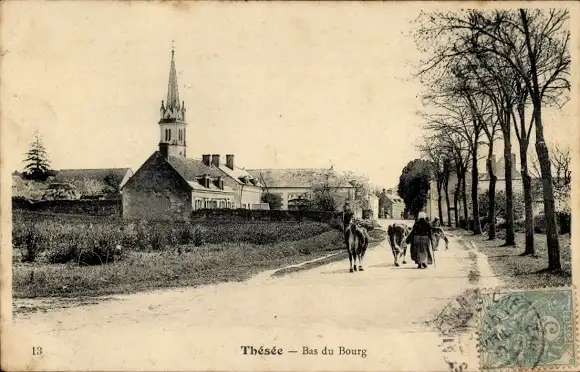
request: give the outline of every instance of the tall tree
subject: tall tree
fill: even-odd
[[[25,170],[23,174],[26,179],[37,180],[43,181],[47,179],[50,168],[50,161],[41,137],[37,131],[34,136],[34,139],[30,146],[30,150],[26,153],[25,164]]]
[[[406,206],[410,213],[416,217],[421,210],[426,206],[432,175],[432,168],[431,163],[421,159],[417,159],[408,163],[402,171],[402,172],[398,186],[398,193],[404,201]]]

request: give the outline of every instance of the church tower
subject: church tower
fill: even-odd
[[[167,96],[166,102],[161,101],[160,114],[160,119],[158,123],[160,127],[160,140],[159,147],[161,152],[166,155],[186,157],[186,128],[187,124],[185,121],[186,110],[182,101],[180,105],[179,97],[174,56],[174,49],[172,51]]]

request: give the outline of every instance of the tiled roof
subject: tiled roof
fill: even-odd
[[[82,181],[86,179],[94,180],[100,182],[104,182],[105,178],[110,177],[115,184],[120,185],[127,173],[131,171],[130,168],[103,168],[99,169],[63,169],[58,171],[54,180],[61,183],[64,182],[74,183],[74,181]]]
[[[255,177],[246,170],[236,167],[235,165],[233,169],[228,167],[228,166],[224,164],[220,164],[219,169],[227,175],[232,178],[237,182],[241,184],[246,184],[253,185],[248,179],[248,184],[243,182],[243,178],[246,177],[249,179],[254,179],[256,183],[256,186],[260,186],[260,177]]]
[[[303,169],[248,169],[248,172],[261,181],[263,176],[266,187],[309,188],[322,183],[328,183],[331,187],[354,188],[342,175],[332,169],[324,168],[325,169],[315,168],[307,168]]]
[[[222,172],[219,169],[212,165],[208,166],[204,164],[201,160],[177,156],[169,156],[166,160],[172,167],[174,169],[185,179],[190,187],[195,190],[209,190],[219,192],[233,192],[233,189],[225,185],[224,186],[223,190],[219,188],[212,182],[209,183],[209,188],[207,188],[198,181],[199,177],[206,175],[210,176],[212,180],[223,176]]]
[[[217,177],[222,176],[222,172],[214,166],[206,166],[201,160],[189,158],[178,156],[168,156],[167,161],[185,180],[190,181],[195,181],[197,177],[208,174],[211,177]]]
[[[224,185],[224,189],[222,190],[217,187],[212,183],[210,183],[210,185],[209,189],[200,184],[198,181],[188,181],[187,183],[195,190],[208,190],[217,191],[230,192],[234,192],[234,191],[231,187]]]

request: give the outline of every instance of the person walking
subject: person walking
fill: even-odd
[[[427,220],[425,212],[420,212],[411,232],[406,241],[411,244],[411,258],[418,266],[418,268],[427,268],[427,264],[433,264],[432,251],[428,248],[433,247],[433,234],[431,225]]]

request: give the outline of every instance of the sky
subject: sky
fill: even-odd
[[[420,4],[364,3],[228,3],[75,2],[31,3],[3,2],[2,43],[2,146],[6,148],[4,163],[9,170],[22,169],[22,161],[36,130],[42,135],[54,169],[72,168],[130,167],[135,170],[157,149],[159,138],[159,106],[166,96],[172,45],[174,49],[180,98],[187,108],[187,128],[188,156],[197,158],[204,154],[235,154],[237,165],[247,168],[302,168],[333,167],[368,176],[378,187],[392,187],[397,184],[402,168],[411,160],[419,156],[415,145],[421,142],[420,118],[416,116],[422,86],[411,78],[420,56],[408,34],[420,8]],[[546,118],[548,140],[564,141],[570,139],[571,117],[569,108],[562,113],[549,113]]]

